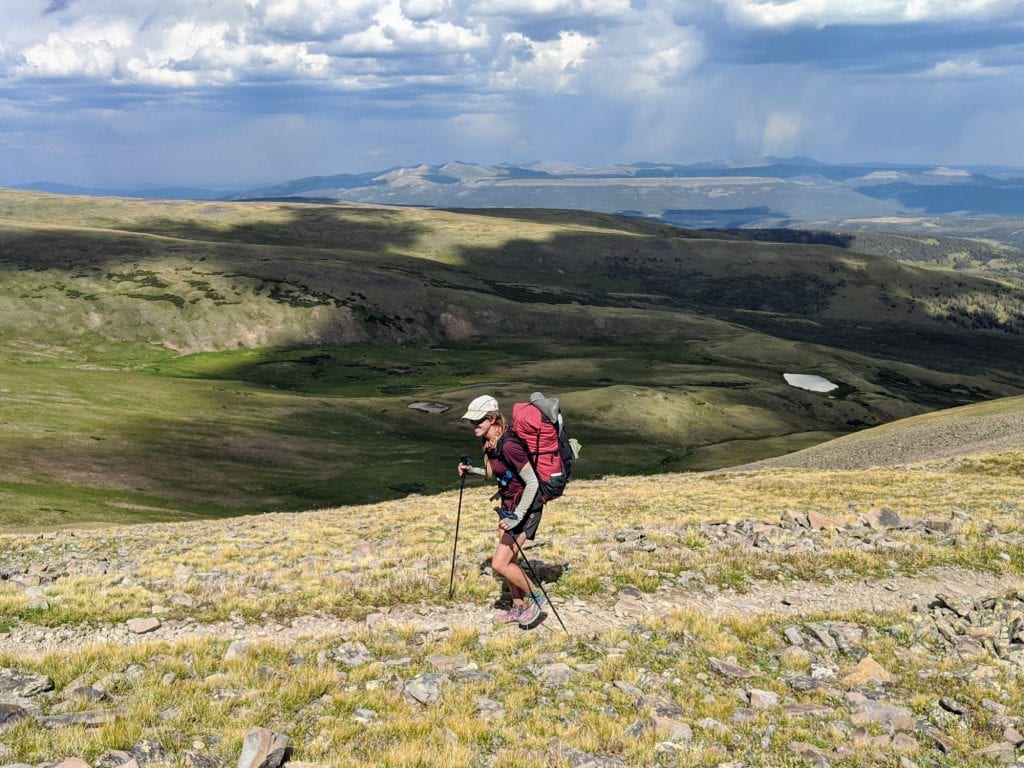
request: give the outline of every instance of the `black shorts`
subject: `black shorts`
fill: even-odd
[[[543,504],[539,504],[531,508],[517,526],[509,531],[512,535],[516,536],[525,532],[527,540],[534,540],[542,517],[543,509]]]

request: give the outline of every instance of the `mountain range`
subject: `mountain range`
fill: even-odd
[[[989,167],[957,167],[878,163],[827,164],[807,158],[765,157],[751,162],[678,164],[644,162],[595,168],[551,162],[522,165],[485,165],[459,162],[391,168],[387,170],[306,177],[254,189],[236,191],[148,186],[131,189],[94,189],[43,183],[29,184],[21,188],[60,193],[175,199],[284,200],[335,201],[446,208],[553,208],[624,214],[687,227],[723,229],[792,227],[841,229],[847,231],[922,231],[990,238],[1020,246],[1024,240],[1024,169]]]

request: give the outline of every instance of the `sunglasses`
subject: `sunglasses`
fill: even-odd
[[[472,420],[471,423],[475,428],[487,421],[489,417],[485,416],[477,420]]]

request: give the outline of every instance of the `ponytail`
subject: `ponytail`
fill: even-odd
[[[490,459],[488,455],[487,448],[488,437],[482,437],[483,459],[485,472],[487,479],[494,479],[494,474]],[[492,426],[496,426],[500,428],[500,435],[504,436],[507,432],[509,428],[500,412],[495,411],[488,414],[493,420]]]

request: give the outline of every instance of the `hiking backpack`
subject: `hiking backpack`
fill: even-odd
[[[530,402],[513,404],[511,430],[525,445],[530,463],[539,481],[539,492],[545,503],[562,495],[569,481],[575,460],[579,452],[579,442],[569,437],[559,410],[558,398],[546,398],[538,391],[531,395]]]

